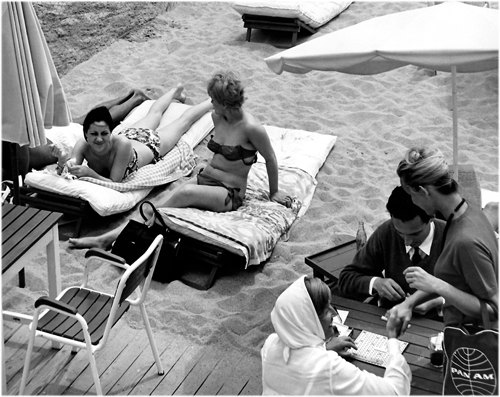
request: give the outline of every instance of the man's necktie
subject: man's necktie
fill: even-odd
[[[418,247],[414,247],[414,252],[412,257],[411,260],[413,266],[418,266],[421,261],[422,257],[421,259],[420,249]]]

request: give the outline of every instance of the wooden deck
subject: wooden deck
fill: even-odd
[[[153,330],[165,371],[163,376],[158,375],[145,330],[132,328],[122,319],[113,329],[106,347],[95,355],[104,394],[126,395],[258,395],[262,393],[261,378],[261,363],[257,347],[254,352],[242,351],[223,340],[205,345],[200,345],[182,336],[163,331]],[[26,394],[71,395],[96,394],[85,350],[73,354],[67,345],[60,350],[52,349],[50,342],[40,338],[36,338],[32,357],[30,374],[26,388]],[[7,388],[9,396],[18,394],[28,337],[28,326],[4,320],[3,327],[5,371],[7,376]]]

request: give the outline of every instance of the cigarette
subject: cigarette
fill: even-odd
[[[388,320],[388,318],[386,316],[382,315],[381,317],[381,321],[382,320],[387,322]],[[411,326],[411,324],[408,324],[407,328],[410,328]]]

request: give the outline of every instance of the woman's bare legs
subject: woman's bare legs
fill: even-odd
[[[232,210],[232,202],[226,203],[228,192],[224,187],[197,185],[196,178],[192,178],[175,190],[172,193],[164,202],[157,204],[157,207],[184,208],[191,207],[220,212],[224,212]],[[126,225],[125,221],[123,224],[114,229],[99,236],[95,236],[69,239],[69,247],[73,249],[96,248],[109,249]],[[149,206],[145,210],[145,216],[152,219]]]
[[[126,101],[114,105],[108,108],[115,126],[119,124],[132,110],[145,101],[151,99],[143,91],[136,89],[132,90],[133,95],[129,97]]]
[[[94,236],[77,238],[69,238],[68,242],[69,244],[69,248],[75,249],[90,248],[96,248],[109,249],[114,241],[115,241],[128,222],[124,222],[123,224],[114,229],[103,234],[98,236]]]
[[[109,111],[112,117],[115,126],[119,124],[132,110],[146,100],[152,99],[142,91],[134,88],[129,91],[125,96],[117,98],[112,99],[99,104],[94,107],[105,106]],[[73,123],[74,122],[82,125],[86,115],[73,119]]]
[[[176,88],[172,89],[168,92],[156,100],[151,107],[145,117],[132,124],[131,127],[144,128],[156,130],[158,126],[165,111],[174,99],[178,99],[182,102],[185,98],[185,96],[182,92],[184,88],[181,84],[178,84]]]
[[[217,212],[226,212],[232,210],[232,202],[226,203],[228,195],[228,191],[224,187],[214,186],[198,185],[195,177],[190,180],[173,191],[171,195],[162,203],[161,207],[174,208],[189,208],[187,207],[202,209]]]
[[[180,117],[169,124],[159,129],[158,132],[160,139],[160,155],[162,156],[169,152],[178,142],[184,133],[188,131],[191,126],[205,114],[213,108],[210,98],[205,101],[191,107],[184,112]]]

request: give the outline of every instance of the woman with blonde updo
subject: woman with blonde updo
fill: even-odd
[[[443,239],[444,243],[442,252],[435,265],[434,276],[426,272],[421,267],[408,267],[404,273],[409,286],[419,290],[390,311],[390,316],[402,320],[402,332],[404,332],[411,318],[413,307],[431,296],[442,296],[445,300],[443,321],[445,325],[478,324],[481,318],[480,300],[485,301],[492,320],[497,322],[498,316],[498,243],[491,225],[487,218],[480,209],[470,205],[461,196],[457,183],[452,177],[443,155],[438,149],[412,148],[406,153],[405,157],[398,165],[397,172],[403,187],[411,196],[414,203],[422,208],[431,216],[440,213],[447,221]]]

